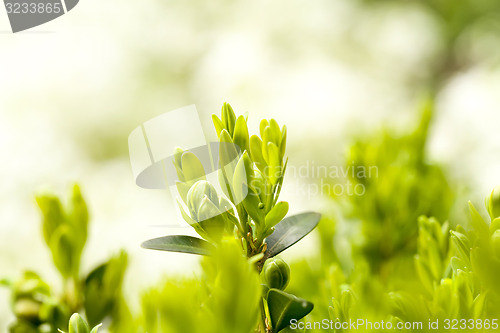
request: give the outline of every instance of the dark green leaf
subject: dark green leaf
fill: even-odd
[[[304,237],[316,227],[321,217],[321,214],[313,212],[306,212],[286,218],[276,225],[274,233],[269,236],[266,240],[267,246],[267,250],[265,254],[265,259],[275,256],[296,243]]]
[[[267,301],[272,324],[274,331],[278,332],[283,329],[289,326],[292,319],[298,320],[302,318],[312,311],[313,308],[313,304],[305,300],[277,289],[270,289],[267,297]]]
[[[189,236],[181,235],[170,235],[172,236],[167,236],[153,239],[146,241],[141,245],[143,248],[157,250],[174,252],[187,253],[202,255],[209,255],[213,246],[209,243],[201,239]]]

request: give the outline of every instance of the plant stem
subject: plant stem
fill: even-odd
[[[261,317],[261,321],[260,325],[261,327],[261,331],[264,333],[273,333],[269,330],[268,330],[266,322],[267,317],[264,304],[264,299],[261,299],[260,305]]]

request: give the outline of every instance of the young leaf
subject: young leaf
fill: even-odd
[[[72,236],[71,231],[68,226],[65,225],[60,227],[56,230],[52,236],[49,246],[51,249],[53,260],[55,265],[63,277],[70,277],[71,275],[78,266],[79,262],[74,262],[79,260],[79,256],[77,259],[76,257],[73,245],[74,244]]]
[[[224,103],[223,107],[222,108],[222,121],[225,127],[231,135],[234,133],[236,118],[235,114],[232,108],[228,103]]]
[[[280,153],[278,148],[275,144],[270,142],[267,146],[267,150],[268,158],[267,162],[269,166],[266,170],[266,175],[270,181],[271,184],[275,185],[278,181],[280,177],[281,171],[281,161],[279,158]]]
[[[260,201],[258,193],[254,192],[256,191],[250,187],[245,188],[248,192],[244,200],[243,201],[243,205],[246,211],[251,218],[259,225],[264,225],[265,221],[264,211],[264,207],[260,205]]]
[[[287,134],[287,129],[286,125],[284,125],[282,131],[282,136],[280,146],[280,159],[281,161],[284,157],[286,148]]]
[[[164,251],[186,253],[201,255],[209,255],[213,247],[210,243],[201,239],[189,236],[181,235],[170,235],[172,236],[167,236],[148,240],[141,244],[142,248]]]
[[[233,177],[232,183],[234,194],[235,203],[237,204],[243,201],[248,193],[247,189],[249,184],[252,170],[251,162],[246,151],[239,160],[236,166]]]
[[[267,246],[267,250],[265,254],[266,259],[274,256],[280,253],[300,240],[316,227],[321,217],[322,214],[311,212],[304,213],[292,216],[286,218],[276,225],[274,233],[266,239]]]
[[[69,324],[69,333],[89,333],[90,329],[87,323],[83,320],[79,314],[76,313],[71,316]]]
[[[43,218],[43,232],[44,238],[47,244],[51,243],[51,238],[56,229],[62,224],[64,224],[65,218],[63,209],[62,205],[60,201],[56,196],[48,195],[40,195],[36,197],[36,201],[41,211]]]
[[[96,326],[89,332],[92,333],[97,333],[98,329],[103,325],[101,324],[100,324]]]
[[[286,215],[289,209],[289,205],[288,202],[279,202],[272,208],[266,216],[265,220],[266,222],[266,228],[270,228],[273,227],[283,219]]]
[[[264,119],[262,119],[259,127],[260,131],[260,134],[262,138],[264,137],[264,133],[265,129],[269,126],[269,124],[268,120]]]
[[[127,255],[123,250],[120,254],[113,257],[107,262],[99,266],[89,273],[84,284],[84,301],[83,303],[88,323],[92,327],[104,321],[107,316],[113,316],[113,314],[118,312],[123,305],[121,304],[123,279],[127,265]]]
[[[205,171],[202,164],[196,155],[190,152],[184,152],[181,159],[184,176],[186,181],[194,180],[199,179],[205,179]]]
[[[258,136],[254,135],[252,135],[250,139],[250,150],[251,156],[254,162],[257,166],[262,172],[264,171],[267,164],[264,159],[262,149],[262,145],[263,145],[262,141]]]
[[[277,289],[270,289],[270,290],[267,296],[267,301],[272,324],[274,331],[278,332],[290,325],[290,321],[293,319],[299,320],[311,312],[313,308],[313,304],[305,300]]]
[[[213,123],[216,130],[216,132],[219,138],[220,138],[220,134],[221,132],[224,128],[224,126],[222,122],[217,116],[218,115],[213,114],[212,117]]]
[[[233,142],[240,148],[241,152],[248,151],[249,141],[249,136],[247,124],[243,116],[240,115],[237,119],[233,136]]]

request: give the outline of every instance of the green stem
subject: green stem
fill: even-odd
[[[261,331],[264,333],[271,333],[273,332],[267,329],[266,321],[267,317],[265,308],[264,303],[264,299],[261,299],[260,305],[261,317],[261,321],[260,325],[261,327]]]

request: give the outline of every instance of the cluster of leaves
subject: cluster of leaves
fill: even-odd
[[[109,317],[118,324],[118,320],[122,323],[126,321],[128,311],[122,297],[121,286],[127,263],[127,256],[123,251],[96,268],[82,278],[80,270],[81,257],[87,240],[88,224],[89,217],[86,203],[81,193],[79,186],[74,185],[68,207],[64,207],[58,197],[50,194],[39,195],[36,199],[42,214],[42,226],[44,239],[51,252],[54,264],[62,277],[62,295],[57,295],[47,283],[35,272],[27,271],[17,280],[3,280],[3,284],[10,288],[12,292],[12,300],[11,304],[16,320],[10,327],[10,333],[29,333],[46,332],[55,333],[59,329],[67,329],[69,317],[72,313],[84,311],[91,325],[97,325]]]
[[[416,262],[420,279],[424,288],[422,293],[394,293],[396,314],[403,320],[456,318],[461,319],[495,319],[500,315],[500,289],[498,285],[498,275],[500,271],[500,253],[498,245],[498,236],[500,232],[500,202],[499,198],[500,188],[496,188],[488,199],[486,207],[490,214],[490,221],[484,220],[473,205],[469,203],[471,218],[471,229],[468,231],[459,224],[455,230],[450,230],[447,223],[440,225],[437,220],[424,218],[420,219],[419,247]]]
[[[255,272],[261,272],[266,261],[294,244],[310,232],[318,223],[320,216],[315,213],[305,213],[285,218],[289,210],[288,202],[278,201],[287,164],[285,153],[287,134],[286,126],[280,127],[274,119],[260,121],[260,137],[256,135],[249,136],[246,116],[237,117],[229,104],[223,104],[221,118],[213,115],[214,126],[219,139],[217,165],[219,185],[222,191],[217,191],[214,185],[207,181],[206,174],[203,164],[193,152],[175,149],[173,162],[178,178],[176,185],[180,196],[178,202],[183,218],[203,239],[186,236],[167,236],[146,241],[142,246],[151,249],[207,255],[216,251],[227,237],[237,239],[241,246],[238,251],[244,253],[246,257],[255,262]],[[262,296],[260,310],[262,319],[260,326],[261,332],[278,332],[289,326],[291,319],[301,319],[313,309],[312,304],[283,291],[284,287],[278,288],[266,279],[263,293],[259,291],[257,295]],[[269,261],[264,272],[269,272],[282,269]]]

